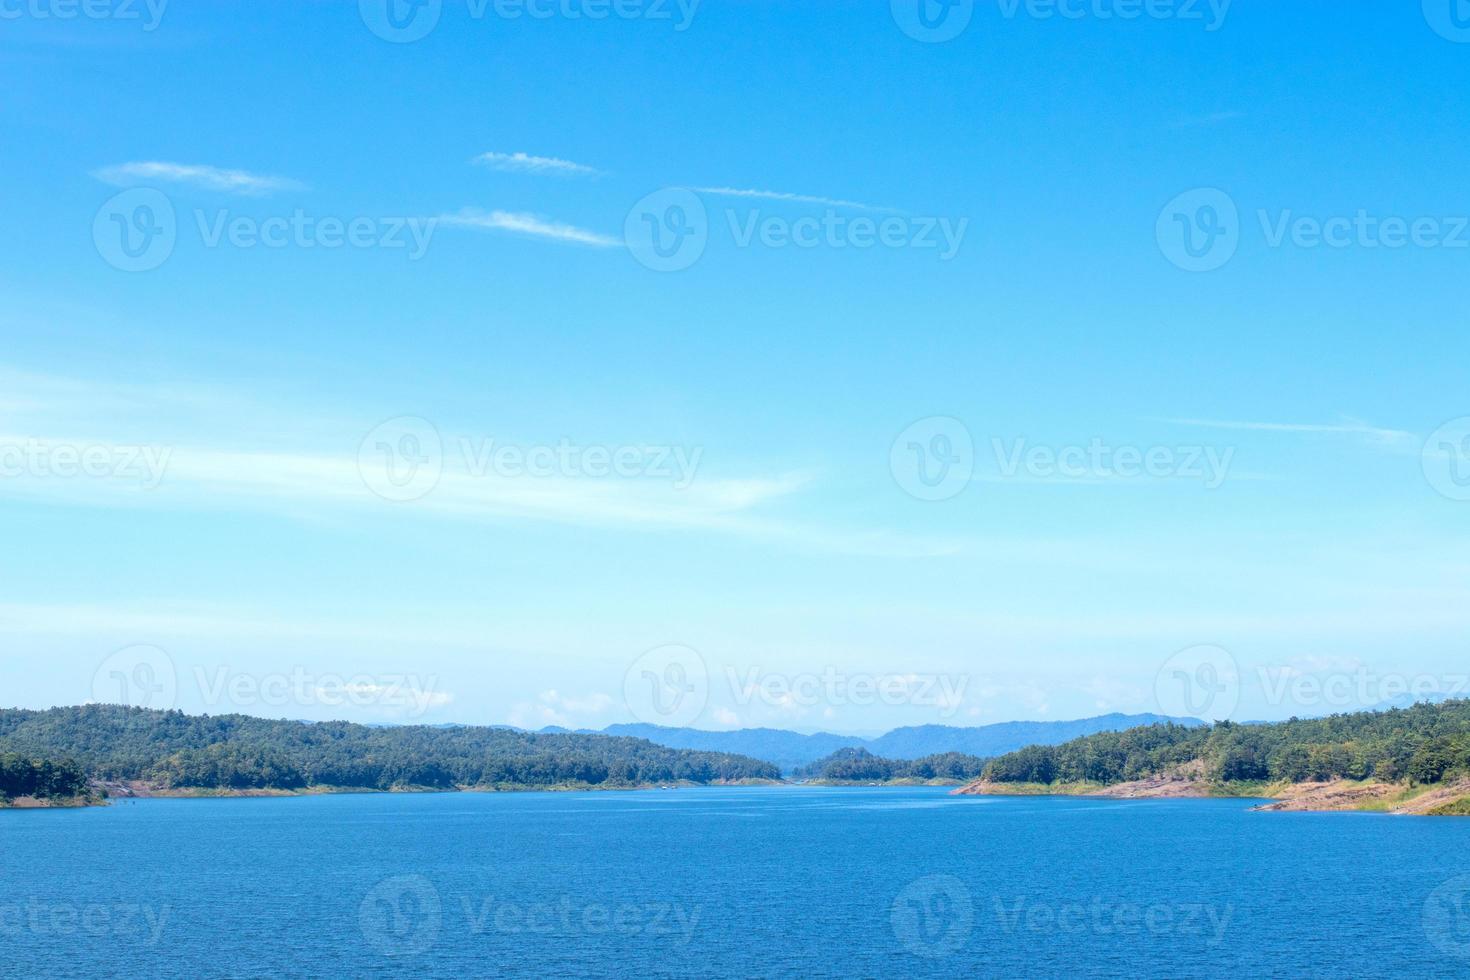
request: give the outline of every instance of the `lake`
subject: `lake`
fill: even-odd
[[[0,811],[0,939],[5,975],[224,976],[685,976],[917,977],[930,976],[1369,976],[1470,974],[1470,820],[1352,814],[1254,813],[1245,801],[954,797],[930,788],[714,788],[640,792],[317,796],[296,798],[137,801],[84,810]]]

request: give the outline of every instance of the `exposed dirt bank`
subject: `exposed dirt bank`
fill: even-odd
[[[1203,778],[1203,763],[1195,762],[1165,773],[1144,779],[1105,786],[1093,783],[1054,784],[1000,783],[977,780],[954,791],[960,795],[1069,795],[1126,799],[1239,797],[1272,799],[1255,809],[1277,811],[1365,811],[1417,815],[1470,815],[1470,780],[1425,787],[1371,780],[1264,784],[1211,783]]]

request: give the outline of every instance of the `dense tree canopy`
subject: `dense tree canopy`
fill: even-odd
[[[1196,728],[1165,724],[1089,736],[1056,746],[1033,746],[993,759],[986,768],[984,777],[997,782],[1094,782],[1108,784],[1148,777],[1198,759],[1203,765],[1205,778],[1215,781],[1319,781],[1340,778],[1435,783],[1452,776],[1470,775],[1470,701],[1454,701],[1379,712],[1365,712],[1268,724],[1222,723]]]
[[[507,728],[469,727],[371,727],[342,722],[318,723],[262,719],[239,715],[198,716],[113,705],[92,705],[39,711],[0,710],[0,752],[73,759],[92,778],[149,781],[168,787],[295,789],[314,786],[368,788],[540,787],[573,784],[620,786],[679,781],[702,783],[749,778],[780,778],[776,766],[743,756],[665,748],[640,739],[578,734],[534,734]]]
[[[73,762],[28,757],[10,752],[0,753],[0,801],[25,796],[41,798],[66,798],[84,795],[87,791],[87,777],[82,768]]]
[[[895,760],[879,757],[862,748],[845,748],[793,772],[794,778],[860,782],[878,782],[899,779],[916,779],[921,780],[942,779],[962,781],[976,778],[984,768],[985,759],[954,752],[933,755],[914,760]]]

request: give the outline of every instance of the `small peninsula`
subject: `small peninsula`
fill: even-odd
[[[37,808],[94,805],[103,802],[103,795],[92,786],[85,771],[79,766],[69,761],[38,757],[11,752],[0,752],[0,808]]]
[[[1088,736],[1055,746],[1033,746],[992,759],[979,778],[954,792],[964,795],[1074,795],[1120,798],[1235,797],[1271,800],[1257,809],[1279,811],[1367,811],[1429,815],[1470,815],[1470,700],[1457,701],[1260,724],[1219,723],[1201,727],[1162,724]]]

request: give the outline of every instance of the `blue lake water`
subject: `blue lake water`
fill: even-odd
[[[1082,799],[953,797],[934,789],[729,788],[619,793],[379,795],[213,800],[148,800],[83,811],[0,811],[0,973],[9,976],[638,976],[803,977],[1028,976],[1470,976],[1470,820],[1251,812],[1238,800],[1112,801]]]

